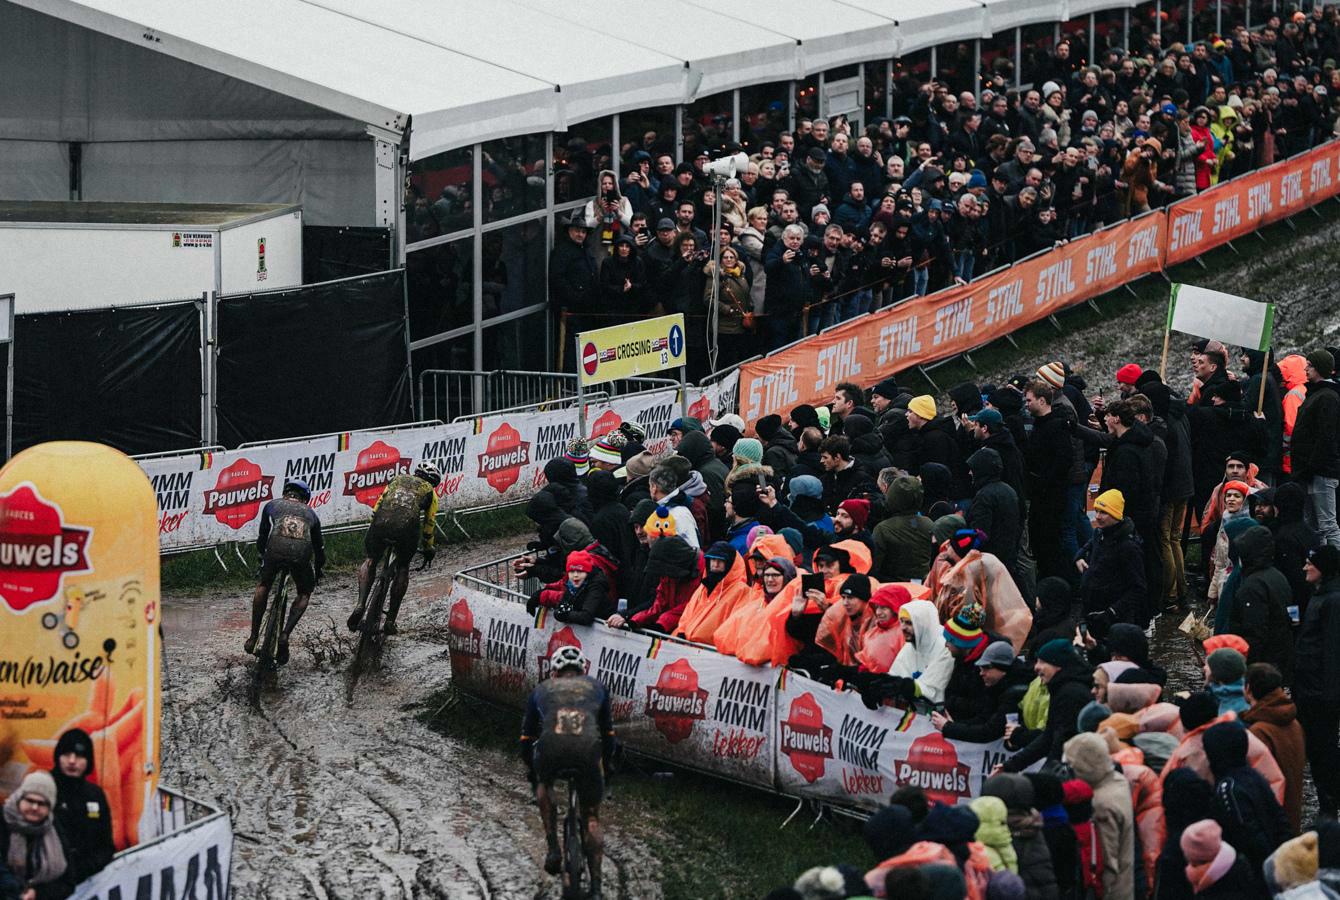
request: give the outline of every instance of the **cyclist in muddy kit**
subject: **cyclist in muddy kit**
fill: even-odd
[[[555,651],[551,659],[552,677],[539,685],[529,697],[522,727],[521,749],[535,793],[546,834],[547,852],[543,868],[551,875],[561,872],[562,862],[556,831],[557,819],[552,787],[555,778],[570,778],[576,787],[591,881],[590,900],[599,900],[601,891],[601,866],[603,842],[598,820],[599,806],[604,794],[604,773],[614,746],[614,731],[608,693],[600,682],[586,674],[588,660],[579,648],[569,645]]]
[[[281,497],[270,501],[262,510],[256,547],[262,561],[253,599],[250,634],[243,647],[248,654],[254,653],[270,590],[277,575],[287,569],[298,591],[282,633],[276,655],[276,664],[286,664],[289,659],[289,638],[308,606],[311,594],[325,564],[324,543],[319,519],[308,504],[311,493],[309,486],[300,479],[286,481]]]
[[[435,490],[440,481],[440,473],[432,463],[424,461],[417,466],[412,475],[398,475],[387,484],[374,508],[373,518],[365,539],[366,558],[358,570],[359,590],[358,605],[346,622],[350,631],[358,631],[366,607],[374,566],[389,546],[395,549],[396,567],[390,589],[390,595],[383,631],[387,635],[397,634],[396,618],[407,587],[409,566],[416,549],[420,547],[426,566],[435,554],[435,520],[437,512],[437,496]]]

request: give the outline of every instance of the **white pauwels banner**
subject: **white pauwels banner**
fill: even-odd
[[[889,795],[900,786],[920,786],[932,801],[954,804],[965,802],[980,794],[981,785],[994,766],[1009,756],[1000,741],[982,745],[946,740],[931,724],[928,717],[886,706],[870,711],[854,691],[837,691],[788,670],[779,683],[777,702],[778,737],[777,788],[784,793],[816,797],[874,809],[885,804]]]
[[[227,900],[229,893],[231,856],[233,843],[230,821],[227,815],[219,813],[119,854],[105,869],[79,885],[72,894],[73,900],[130,900],[134,898],[196,898],[200,900]]]
[[[410,472],[422,459],[432,461],[444,475],[438,490],[441,509],[461,509],[525,500],[544,484],[543,464],[561,455],[579,430],[575,408],[484,417],[458,423],[352,432],[217,452],[192,451],[138,460],[154,488],[158,502],[160,549],[166,552],[255,539],[263,506],[281,493],[285,480],[303,478],[313,490],[311,505],[326,527],[366,523],[384,487],[396,475]],[[678,388],[614,398],[588,405],[589,437],[599,437],[628,420],[645,428],[649,450],[668,453],[668,426],[680,413]],[[691,412],[705,418],[731,410],[738,373],[707,389],[690,388]]]
[[[546,610],[531,617],[518,601],[499,598],[458,580],[449,596],[448,632],[454,682],[467,692],[520,709],[537,683],[550,676],[549,661],[561,645],[579,646],[590,661],[589,673],[607,687],[620,740],[636,751],[659,759],[791,794],[874,810],[900,785],[919,785],[934,799],[950,803],[966,802],[978,794],[991,769],[1009,755],[1000,743],[968,744],[945,740],[926,717],[888,707],[868,711],[855,691],[840,692],[787,670],[750,666],[712,649],[594,625],[570,626],[555,622]]]

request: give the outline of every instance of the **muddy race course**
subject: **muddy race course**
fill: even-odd
[[[237,592],[194,598],[165,597],[165,701],[164,782],[219,804],[231,814],[236,837],[232,877],[234,898],[535,898],[559,895],[540,867],[544,843],[519,760],[443,737],[417,721],[430,695],[450,682],[444,598],[453,572],[474,562],[506,555],[508,542],[444,548],[435,561],[432,579],[414,576],[399,622],[401,630],[385,650],[382,670],[363,677],[352,706],[345,706],[343,674],[351,645],[343,624],[356,594],[354,578],[344,573],[322,582],[294,638],[291,662],[261,695],[259,712],[251,704],[252,657],[243,654],[249,604]],[[647,855],[614,824],[609,831],[614,851],[606,866],[606,895],[629,896],[618,889],[626,877],[636,877],[642,898],[657,881]]]

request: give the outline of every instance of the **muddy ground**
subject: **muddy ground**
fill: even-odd
[[[558,896],[554,883],[540,869],[543,841],[518,760],[492,743],[445,737],[419,721],[449,679],[443,598],[453,571],[504,555],[519,542],[513,538],[444,548],[429,579],[416,574],[401,619],[402,633],[388,646],[382,671],[364,679],[355,702],[345,706],[343,676],[349,645],[342,624],[356,592],[351,574],[336,574],[321,585],[294,642],[292,661],[253,708],[249,688],[253,660],[242,652],[249,606],[240,589],[165,599],[166,664],[164,781],[228,809],[237,835],[231,881],[237,898],[536,898]],[[1209,272],[1185,265],[1175,276],[1187,282],[1277,302],[1277,346],[1289,349],[1335,343],[1340,314],[1333,287],[1340,279],[1340,222],[1331,222],[1302,236],[1287,235],[1288,247],[1263,257],[1264,245],[1251,236],[1240,242],[1241,259],[1224,250],[1213,255]],[[1091,385],[1112,395],[1111,373],[1123,362],[1157,366],[1165,307],[1157,299],[1123,307],[1095,324],[1047,337],[1043,348],[1024,340],[1022,354],[993,354],[976,379],[996,381],[1057,356],[1088,373]],[[611,858],[606,871],[607,897],[659,897],[665,860],[657,856],[675,837],[658,833],[655,804],[608,803],[607,822]],[[1199,664],[1169,616],[1159,620],[1154,652],[1169,669],[1171,689],[1197,685]],[[1183,339],[1174,341],[1169,380],[1184,387],[1187,380]]]
[[[401,633],[387,646],[382,671],[363,678],[353,705],[345,705],[343,676],[350,646],[343,623],[357,593],[352,575],[338,575],[322,582],[294,639],[291,662],[260,696],[259,711],[251,705],[250,681],[254,660],[242,652],[250,606],[236,591],[201,597],[168,597],[163,605],[166,658],[164,782],[224,806],[232,817],[236,838],[231,880],[235,898],[541,898],[560,895],[540,868],[544,843],[519,759],[442,737],[419,722],[427,696],[449,682],[449,661],[444,640],[446,611],[436,600],[446,594],[451,573],[477,562],[506,555],[505,542],[492,542],[446,548],[437,556],[431,579],[415,575],[400,618]],[[654,860],[633,836],[622,834],[616,817],[610,827],[611,857],[606,876],[606,896],[634,896],[619,889],[626,878],[636,878],[639,897],[656,896]]]

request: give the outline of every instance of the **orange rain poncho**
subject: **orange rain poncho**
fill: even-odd
[[[1020,652],[1032,626],[1032,614],[1004,564],[996,556],[973,549],[959,560],[946,542],[935,559],[926,582],[942,622],[947,622],[963,607],[974,601],[979,602],[986,611],[985,629],[1010,641],[1016,653]]]
[[[710,592],[705,583],[700,585],[687,605],[673,636],[700,643],[713,643],[715,633],[719,627],[747,597],[750,590],[746,577],[745,559],[737,553],[732,564],[722,580]]]

